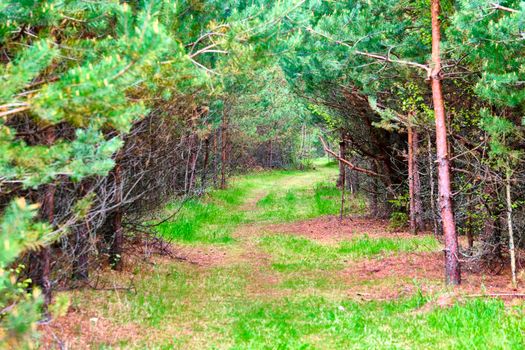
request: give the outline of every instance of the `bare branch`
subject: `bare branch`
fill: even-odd
[[[385,56],[377,54],[371,53],[366,52],[358,50],[354,50],[353,52],[358,55],[376,59],[381,61],[414,67],[424,70],[429,76],[431,72],[431,68],[427,65],[422,64],[415,62],[404,60],[392,59],[389,55]],[[315,31],[313,28],[309,27],[305,29],[312,33],[323,37],[335,43],[349,48],[354,49],[354,46],[333,38],[325,34]]]
[[[380,177],[386,177],[383,175],[375,172],[364,168],[359,167],[355,165],[346,159],[343,158],[329,148],[324,139],[323,139],[321,135],[319,138],[321,142],[326,153],[329,154],[338,160],[346,165],[352,170],[366,174],[371,176]]]

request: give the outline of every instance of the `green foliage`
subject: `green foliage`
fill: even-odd
[[[31,340],[35,335],[35,327],[34,322],[40,317],[38,308],[40,304],[38,289],[31,294],[25,292],[31,280],[20,280],[19,275],[24,267],[20,265],[12,267],[16,258],[26,250],[39,248],[49,237],[50,228],[46,224],[37,223],[33,221],[37,213],[37,205],[28,205],[22,197],[11,203],[5,211],[1,220],[0,243],[0,282],[0,348],[23,348],[30,347]]]
[[[113,158],[122,146],[124,137],[139,120],[161,101],[205,88],[210,79],[202,70],[203,64],[197,61],[206,53],[192,55],[185,44],[200,37],[204,31],[218,32],[217,37],[226,39],[213,42],[218,45],[226,41],[227,26],[218,29],[216,12],[224,9],[219,1],[208,1],[210,13],[197,6],[200,2],[182,2],[178,0],[128,2],[112,1],[93,2],[52,0],[46,1],[7,1],[0,2],[0,40],[3,57],[0,66],[0,183],[3,193],[24,189],[41,190],[43,185],[66,180],[79,181],[90,176],[105,176],[114,166]],[[12,347],[20,348],[31,344],[25,341],[32,333],[38,302],[24,291],[28,281],[18,282],[16,278],[17,269],[9,270],[23,250],[39,248],[43,244],[48,244],[56,237],[49,235],[51,228],[34,222],[38,207],[16,200],[3,210],[0,258],[0,303],[3,345],[13,341]],[[84,198],[74,205],[69,217],[81,219],[88,212],[92,198]],[[27,137],[19,125],[22,119],[32,130]],[[198,42],[207,46],[208,40]],[[65,232],[67,226],[56,231]],[[203,49],[195,44],[192,49]]]

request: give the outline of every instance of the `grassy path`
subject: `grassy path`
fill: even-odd
[[[174,257],[152,255],[153,265],[138,258],[127,262],[128,270],[123,274],[106,273],[100,277],[101,283],[125,286],[131,278],[134,286],[132,291],[80,291],[69,293],[72,303],[69,313],[47,328],[47,340],[52,332],[69,342],[71,348],[116,349],[458,349],[522,349],[525,324],[522,303],[510,306],[500,301],[471,299],[455,301],[441,284],[441,256],[439,243],[431,236],[414,237],[402,232],[390,233],[385,223],[355,217],[342,223],[330,216],[338,212],[339,191],[333,187],[338,169],[319,162],[317,169],[305,172],[285,171],[247,175],[235,179],[228,190],[212,192],[206,200],[186,202],[178,219],[160,226],[159,232],[173,243]],[[364,201],[358,198],[349,202],[348,211],[361,215],[366,209]],[[477,286],[483,282],[483,276],[473,276],[466,285]],[[173,203],[171,210],[181,204]]]

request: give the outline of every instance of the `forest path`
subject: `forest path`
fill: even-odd
[[[386,221],[366,219],[366,202],[358,196],[347,201],[349,217],[341,222],[337,219],[340,191],[334,187],[338,167],[323,160],[317,163],[315,169],[304,171],[277,171],[249,174],[232,179],[228,190],[212,192],[204,201],[188,202],[177,219],[159,227],[159,233],[172,240],[172,256],[150,255],[146,262],[140,254],[127,261],[124,274],[107,271],[94,278],[110,290],[97,291],[87,289],[64,293],[73,301],[69,312],[46,327],[45,344],[54,344],[56,336],[74,349],[300,349],[310,348],[321,349],[461,348],[466,334],[471,334],[468,345],[481,348],[492,341],[505,341],[505,327],[514,327],[514,322],[525,322],[516,312],[510,318],[501,304],[468,298],[461,306],[447,308],[458,300],[457,293],[450,294],[443,284],[441,244],[430,234],[415,236],[403,231],[392,231]],[[498,291],[507,288],[506,276],[491,277],[489,285],[483,275],[465,274],[463,292]],[[131,285],[133,289],[111,291],[111,287]],[[139,246],[143,253],[152,253],[151,247]],[[479,333],[480,324],[492,326]],[[496,318],[506,322],[493,323]]]

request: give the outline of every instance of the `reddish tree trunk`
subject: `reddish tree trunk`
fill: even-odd
[[[450,170],[448,148],[446,120],[444,102],[442,91],[441,74],[440,43],[441,39],[439,14],[440,14],[440,0],[432,0],[431,5],[432,29],[432,69],[431,76],[432,90],[436,127],[436,138],[438,173],[438,183],[440,207],[443,226],[443,232],[445,240],[445,274],[447,283],[456,285],[461,283],[460,270],[460,266],[458,258],[458,244],[455,221],[452,204]]]

